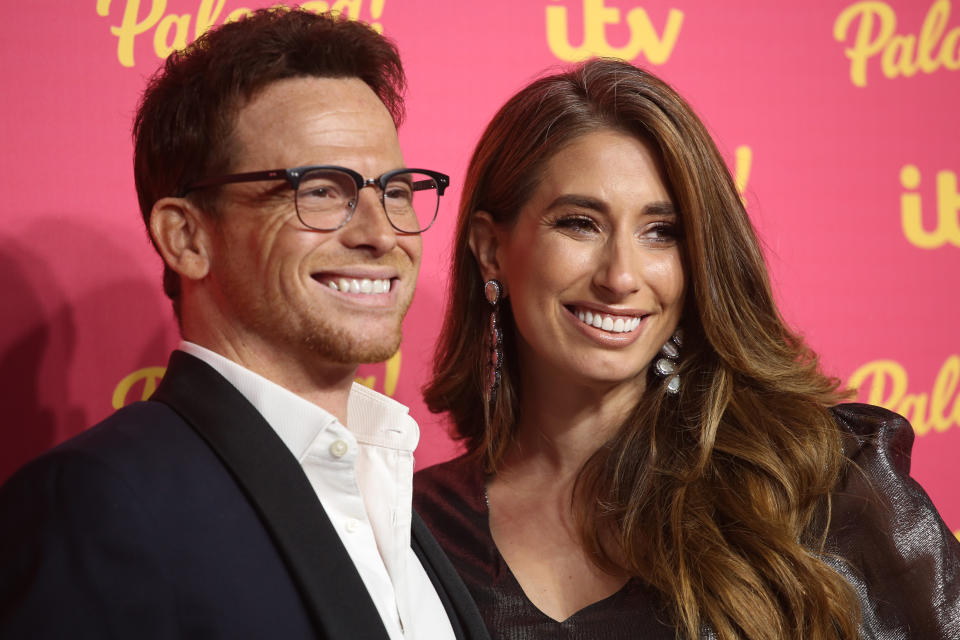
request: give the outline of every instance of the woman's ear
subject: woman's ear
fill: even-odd
[[[491,215],[484,211],[476,211],[471,218],[469,237],[469,245],[478,263],[483,280],[497,279],[502,281],[503,275],[499,257],[499,236],[497,227]]]
[[[189,201],[184,198],[165,197],[157,201],[152,209],[149,226],[151,236],[165,263],[182,277],[192,280],[200,280],[208,274],[210,269],[210,254],[208,226],[209,222],[199,210]]]

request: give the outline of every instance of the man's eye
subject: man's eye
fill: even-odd
[[[314,187],[305,191],[301,191],[301,196],[308,198],[314,198],[321,199],[331,197],[330,191],[328,189],[321,187]]]
[[[322,179],[316,179],[307,181],[301,184],[298,191],[298,198],[301,200],[337,200],[346,199],[347,192],[344,187],[333,181]]]
[[[411,202],[413,198],[409,185],[388,185],[384,193],[384,198],[397,201],[398,202]]]

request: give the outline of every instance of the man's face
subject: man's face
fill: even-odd
[[[297,219],[293,190],[283,181],[264,181],[223,186],[212,231],[211,267],[208,282],[223,326],[218,328],[234,344],[281,364],[286,357],[293,367],[316,356],[324,363],[348,365],[385,360],[397,350],[401,337],[401,321],[412,299],[421,255],[421,237],[397,234],[388,222],[375,188],[362,188],[353,218],[343,227],[333,232],[310,231]],[[233,137],[231,174],[310,165],[337,165],[353,169],[368,179],[404,166],[395,127],[386,108],[367,85],[358,79],[292,78],[270,84],[239,111]],[[368,293],[343,290],[341,281],[356,282]]]

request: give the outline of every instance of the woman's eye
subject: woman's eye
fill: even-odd
[[[649,226],[645,231],[643,235],[656,241],[661,242],[674,242],[678,239],[679,229],[675,223],[667,222],[658,222]]]
[[[598,231],[598,226],[591,218],[584,216],[569,216],[558,219],[555,223],[555,226],[561,229],[579,233],[590,233]]]

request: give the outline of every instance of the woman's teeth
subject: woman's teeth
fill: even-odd
[[[619,333],[631,332],[639,326],[641,318],[633,316],[620,316],[604,315],[586,310],[578,310],[577,316],[581,322],[608,332]]]
[[[367,294],[380,294],[389,292],[391,287],[391,283],[390,279],[367,279],[369,278],[355,279],[340,278],[337,280],[330,280],[328,284],[330,288],[343,292]]]

